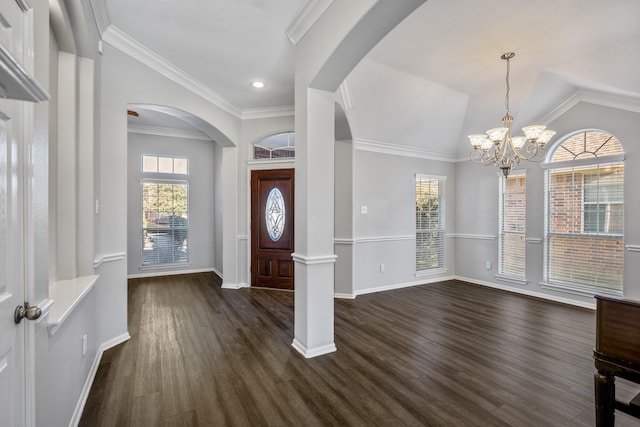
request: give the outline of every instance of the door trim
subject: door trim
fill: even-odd
[[[276,160],[253,160],[247,161],[246,184],[246,225],[247,235],[237,236],[238,242],[246,241],[246,250],[244,251],[246,258],[245,266],[246,270],[246,282],[239,283],[237,288],[245,287],[250,289],[251,285],[251,250],[252,244],[251,223],[251,175],[253,170],[259,170],[293,169],[295,174],[295,159],[290,159],[284,160],[280,159]],[[295,202],[295,194],[294,199]]]

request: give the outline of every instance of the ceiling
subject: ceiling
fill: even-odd
[[[480,132],[500,124],[504,109],[506,63],[499,56],[512,50],[517,54],[511,62],[511,114],[516,117],[515,126],[548,119],[550,112],[576,93],[598,94],[616,97],[635,111],[640,104],[640,0],[428,0],[381,41],[347,78],[345,87],[350,97],[344,105],[353,138],[371,142],[409,147],[453,159],[467,150],[466,134]],[[241,112],[293,105],[293,47],[286,30],[307,5],[307,0],[193,0],[187,3],[164,0],[107,0],[106,5],[111,25],[215,92]],[[265,81],[266,89],[256,90],[249,85],[255,79]],[[141,114],[134,122],[144,124],[145,115]]]

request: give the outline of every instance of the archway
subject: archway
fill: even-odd
[[[226,136],[210,123],[191,113],[178,109],[161,105],[136,103],[128,104],[127,135],[127,277],[138,277],[215,270],[221,277],[223,270],[223,216],[214,214],[224,208],[223,148],[235,146]]]
[[[335,120],[334,92],[359,61],[392,29],[427,0],[379,0],[374,2],[333,2],[297,44],[295,50],[295,122],[297,150],[295,179],[298,184],[295,190],[296,208],[295,245],[296,251],[293,255],[296,279],[294,336],[293,347],[307,358],[317,356],[335,351],[334,334],[334,270],[336,258],[334,251],[334,154]]]

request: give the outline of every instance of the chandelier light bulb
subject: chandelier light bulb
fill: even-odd
[[[523,136],[514,136],[516,137],[512,137],[512,142],[514,147],[519,150],[520,149],[524,146],[525,143],[527,138],[526,138]]]
[[[483,144],[484,140],[488,137],[484,134],[473,134],[468,136],[469,139],[473,148],[476,149],[480,148]]]

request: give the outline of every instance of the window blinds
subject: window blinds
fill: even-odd
[[[499,200],[499,237],[498,260],[498,273],[502,275],[524,280],[525,276],[526,232],[526,176],[522,173],[514,172],[508,177],[499,176],[500,183]]]
[[[416,198],[416,271],[422,271],[444,267],[444,186],[445,178],[417,174],[415,182]]]
[[[624,213],[624,166],[622,162],[611,162],[598,164],[546,170],[545,185],[547,189],[545,224],[545,270],[546,280],[551,283],[568,284],[597,290],[614,291],[622,291],[624,250],[623,237]]]
[[[164,182],[145,180],[143,184],[143,254],[142,265],[179,263],[188,261],[188,183],[183,181],[175,182]]]

